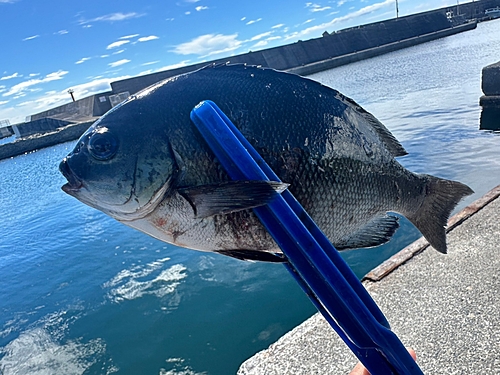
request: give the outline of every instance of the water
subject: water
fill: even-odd
[[[56,168],[60,159],[72,149],[73,142],[0,162],[0,208],[4,225],[0,242],[0,368],[4,374],[210,374],[215,375],[234,374],[241,362],[314,313],[314,309],[281,265],[242,262],[221,256],[180,249],[160,242],[120,224],[64,194],[59,188],[65,181]],[[500,183],[499,133],[479,131],[480,72],[483,66],[500,60],[500,54],[495,46],[500,37],[500,20],[480,24],[476,30],[317,74],[312,77],[352,97],[389,127],[409,152],[400,162],[412,170],[460,180],[470,185],[477,192],[462,203],[461,208]],[[374,249],[353,251],[343,254],[360,276],[420,235],[405,220],[390,244]]]

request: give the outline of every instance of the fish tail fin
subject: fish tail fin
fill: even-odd
[[[456,181],[447,180],[428,175],[425,175],[428,181],[424,191],[425,196],[422,204],[418,210],[406,217],[411,221],[434,248],[443,254],[447,254],[446,233],[445,229],[449,217],[452,211],[462,198],[473,193],[473,190],[466,185]]]

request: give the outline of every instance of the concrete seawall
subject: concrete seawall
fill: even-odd
[[[434,32],[395,42],[376,47],[353,53],[293,68],[286,70],[289,72],[301,75],[310,75],[325,70],[352,63],[395,51],[449,36],[476,28],[477,24],[476,22],[471,22],[459,26]]]
[[[77,139],[89,128],[93,121],[85,122],[69,125],[65,127],[46,134],[36,134],[26,138],[19,139],[14,142],[0,145],[0,160],[12,157],[37,150],[43,148],[53,146],[62,143]]]

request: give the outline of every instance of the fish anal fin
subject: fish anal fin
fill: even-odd
[[[359,248],[375,247],[388,242],[392,236],[399,227],[399,218],[395,216],[386,215],[381,217],[377,217],[373,219],[357,231],[346,237],[334,244],[337,250],[343,250]]]
[[[287,258],[283,254],[279,253],[275,253],[264,251],[245,249],[235,249],[231,250],[218,250],[214,252],[241,260],[252,261],[260,261],[265,262],[280,263],[287,262]]]
[[[287,188],[288,184],[270,181],[255,181],[232,181],[215,184],[203,185],[178,189],[178,191],[192,206],[197,218],[204,218],[220,214],[226,214],[261,206],[271,202],[276,196]]]
[[[432,246],[438,251],[444,254],[447,254],[446,233],[445,229],[449,217],[452,211],[461,199],[473,193],[473,190],[466,185],[456,181],[447,180],[428,175],[423,175],[423,177],[428,179],[425,191],[425,196],[423,202],[418,210],[414,214],[404,214],[417,228]]]

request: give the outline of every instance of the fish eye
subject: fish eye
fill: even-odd
[[[118,142],[115,136],[106,128],[99,128],[91,134],[88,143],[87,148],[92,157],[100,161],[110,160],[116,153],[118,149]]]

